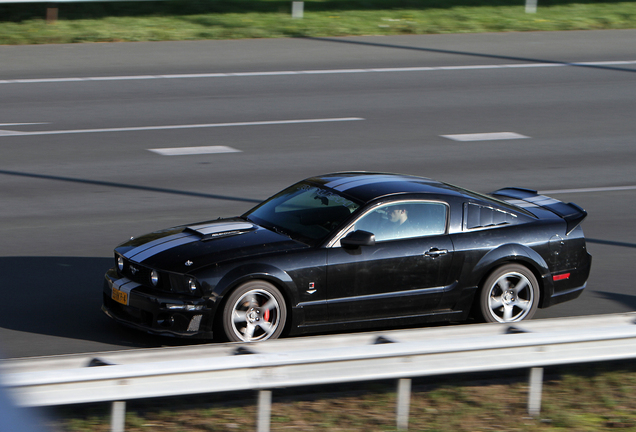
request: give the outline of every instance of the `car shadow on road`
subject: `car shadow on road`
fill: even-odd
[[[0,175],[4,175],[18,177],[25,177],[43,180],[48,180],[89,185],[93,185],[121,189],[135,190],[147,192],[189,196],[192,197],[253,203],[256,204],[261,202],[261,200],[248,198],[188,191],[129,184],[105,181],[50,175],[4,170],[0,170]]]
[[[198,340],[178,339],[151,335],[119,325],[112,321],[101,311],[102,297],[103,275],[113,263],[113,258],[51,257],[1,257],[0,262],[0,274],[2,274],[2,298],[0,302],[0,328],[30,333],[66,338],[78,339],[101,343],[141,348],[198,343]]]
[[[515,61],[527,63],[545,64],[552,65],[569,66],[596,69],[625,72],[635,73],[636,69],[605,64],[575,63],[545,59],[542,59],[485,53],[422,47],[390,44],[381,42],[375,42],[357,40],[346,38],[312,37],[307,37],[304,39],[322,42],[331,42],[341,44],[347,44],[376,47],[424,52],[441,54],[460,55],[470,57],[508,61]]]
[[[618,303],[627,307],[632,311],[636,311],[636,295],[629,295],[617,293],[602,291],[595,291],[594,295],[602,298],[608,300]]]
[[[621,242],[608,240],[595,239],[591,238],[586,238],[586,242],[589,243],[600,244],[604,245],[615,246],[631,248],[636,248],[636,244],[634,243]]]

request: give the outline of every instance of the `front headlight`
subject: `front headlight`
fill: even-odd
[[[169,291],[175,293],[191,295],[201,295],[202,293],[201,284],[195,276],[189,275],[170,273],[162,274],[162,278],[167,276],[168,280],[162,280],[159,284],[165,288],[169,286]]]
[[[152,285],[156,287],[158,285],[159,281],[159,275],[157,271],[155,270],[153,270],[151,271],[150,280],[152,284]]]
[[[125,269],[124,268],[125,263],[123,257],[119,256],[117,258],[117,266],[120,272],[121,272]]]

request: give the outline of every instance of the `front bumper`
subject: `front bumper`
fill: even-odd
[[[212,326],[214,319],[213,303],[203,298],[167,293],[159,293],[149,288],[135,283],[124,277],[120,277],[114,268],[106,272],[103,288],[103,300],[102,311],[112,319],[124,325],[155,334],[183,337],[212,339],[213,335]],[[126,292],[126,305],[113,299],[113,288]]]

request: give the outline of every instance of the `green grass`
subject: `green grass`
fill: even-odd
[[[45,19],[46,4],[3,4],[0,8],[0,44],[34,44],[90,42],[191,40],[300,37],[323,37],[365,35],[380,35],[530,31],[616,29],[636,28],[636,2],[539,0],[538,13],[526,15],[523,0],[419,0],[368,0],[364,1],[306,0],[304,19],[291,19],[291,1],[271,0],[174,0],[163,2],[59,3],[59,20],[48,24]]]
[[[478,376],[479,380],[461,381],[461,377],[430,378],[414,381],[410,410],[409,430],[449,432],[498,431],[559,432],[564,431],[591,432],[616,430],[636,430],[636,367],[628,362],[589,366],[565,367],[548,371],[544,385],[541,417],[531,419],[526,412],[528,387],[525,377],[499,373]],[[330,386],[327,394],[323,388],[274,390],[271,423],[271,431],[334,432],[341,431],[354,432],[395,431],[395,383],[377,383]],[[126,419],[126,432],[155,431],[254,431],[256,418],[256,392],[219,396],[199,396],[163,399],[129,403]],[[105,432],[109,430],[108,404],[60,408],[54,411],[55,418],[50,421],[55,430],[74,432]],[[501,377],[493,380],[485,378]]]

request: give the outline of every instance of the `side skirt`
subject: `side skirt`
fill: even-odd
[[[341,322],[300,325],[295,329],[293,329],[291,334],[297,334],[312,333],[342,330],[370,329],[379,327],[384,328],[412,326],[420,324],[440,322],[461,321],[465,321],[468,317],[468,311],[456,311],[448,309],[449,310],[441,310],[422,315],[380,318],[379,319]]]

